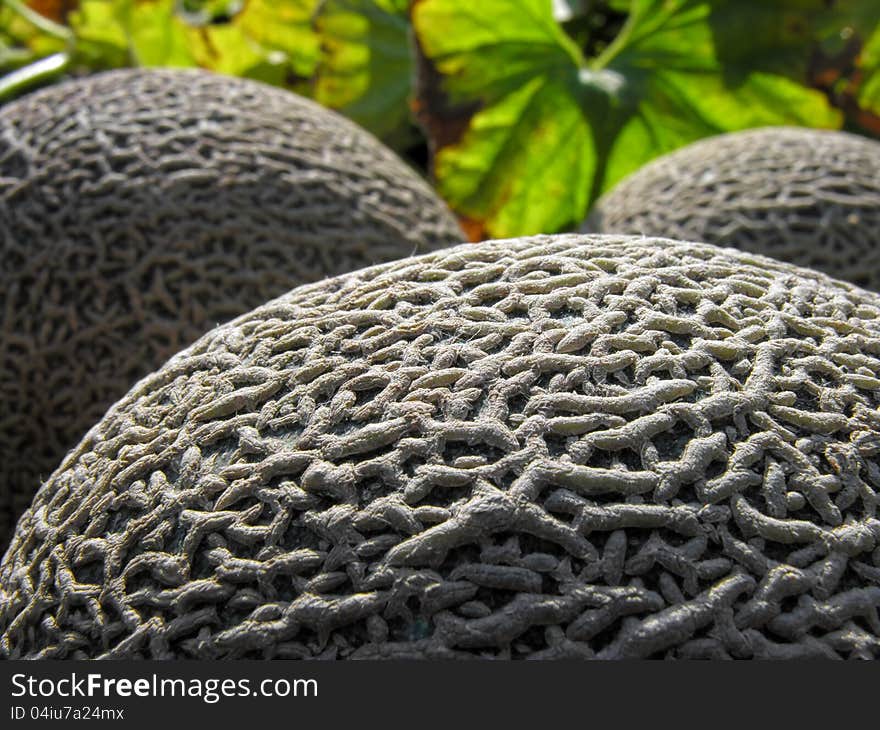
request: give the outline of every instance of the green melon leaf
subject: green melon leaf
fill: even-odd
[[[863,76],[858,95],[859,106],[874,115],[880,115],[880,27],[878,27],[863,47],[860,59],[860,66]]]
[[[231,25],[239,34],[241,43],[259,49],[265,61],[284,65],[289,73],[301,80],[309,79],[315,72],[320,56],[320,41],[312,26],[312,18],[322,0],[288,0],[281,2],[274,0],[249,0],[244,5],[242,11],[233,18]],[[224,52],[227,48],[219,41],[214,46]]]
[[[607,167],[596,196],[654,157],[708,135],[767,125],[793,125],[832,128],[840,127],[843,118],[822,93],[806,87],[807,65],[818,27],[828,19],[823,0],[791,0],[769,3],[759,0],[714,0],[706,3],[689,0],[634,0],[628,28],[624,29],[619,50],[613,47],[593,64],[619,72],[631,86],[630,96],[634,101],[607,153]]]
[[[97,0],[81,0],[77,8],[69,17],[69,23],[76,37],[76,48],[78,59],[89,68],[114,67],[130,65],[135,62],[132,56],[129,39],[125,26],[125,17],[118,13],[125,8],[120,3]]]
[[[462,0],[423,0],[413,8],[413,20],[421,51],[436,73],[424,76],[432,81],[438,72],[443,82],[439,89],[422,84],[419,92],[423,123],[437,148],[433,169],[441,193],[460,214],[485,226],[489,234],[498,236],[561,228],[585,208],[595,165],[595,149],[591,128],[583,110],[592,89],[580,79],[585,60],[554,19],[550,0],[485,0],[479,4]],[[476,110],[462,131],[456,119]]]
[[[129,41],[130,52],[136,64],[142,66],[160,66],[187,67],[197,65],[189,42],[191,28],[176,13],[176,3],[172,0],[161,0],[157,2],[133,2],[121,3],[118,12]]]
[[[409,102],[411,94],[412,63],[409,40],[408,0],[326,0],[315,15],[315,29],[321,43],[321,58],[316,71],[314,96],[320,103],[340,111],[377,135],[402,145],[406,143],[410,126]]]
[[[418,0],[411,12],[423,60],[432,73],[423,74],[418,92],[422,120],[435,147],[434,171],[440,191],[463,217],[477,224],[483,235],[499,237],[558,231],[579,224],[591,202],[606,188],[653,157],[709,134],[778,123],[838,128],[842,118],[822,94],[801,84],[817,24],[828,20],[824,0],[791,0],[769,3],[759,0],[631,0],[629,19],[617,39],[597,58],[587,60],[554,20],[552,0]]]

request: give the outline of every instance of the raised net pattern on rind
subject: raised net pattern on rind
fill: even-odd
[[[101,415],[139,379],[208,330],[306,282],[461,242],[464,238],[451,214],[422,180],[380,142],[345,119],[291,93],[251,81],[194,71],[124,70],[65,83],[6,105],[0,112],[0,476],[0,549],[6,548],[14,523],[39,485]]]
[[[37,495],[0,567],[0,650],[10,657],[487,657],[510,658],[601,657],[877,657],[880,653],[880,463],[880,297],[816,273],[734,251],[657,239],[568,235],[461,246],[300,288],[208,334],[136,386],[88,435]]]
[[[583,229],[592,232],[657,236],[710,243],[765,255],[817,270],[880,292],[880,143],[848,133],[781,127],[745,131],[708,138],[657,159],[619,183],[599,201]]]

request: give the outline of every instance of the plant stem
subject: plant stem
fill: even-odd
[[[628,43],[637,19],[637,13],[630,11],[623,26],[618,34],[599,56],[587,63],[594,70],[600,70],[608,66],[619,53],[624,50]]]
[[[13,97],[33,85],[51,78],[63,72],[70,64],[70,56],[64,52],[54,54],[10,73],[0,78],[0,102],[8,98]]]
[[[20,0],[2,0],[6,6],[43,32],[54,37],[64,41],[70,44],[74,39],[74,34],[70,29],[48,18],[33,10]]]

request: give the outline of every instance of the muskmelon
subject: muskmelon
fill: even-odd
[[[255,82],[191,70],[122,70],[60,84],[7,105],[0,110],[0,294],[0,546],[5,547],[15,520],[37,487],[103,412],[138,380],[209,329],[303,283],[465,240],[453,217],[424,181],[373,137],[341,117],[291,93]]]
[[[281,658],[880,657],[880,410],[880,295],[771,259],[705,245],[632,237],[565,235],[459,246],[299,288],[206,335],[137,385],[95,426],[34,498],[0,567],[0,649],[7,657]]]
[[[598,202],[584,229],[593,232],[648,235],[706,242],[762,254],[818,270],[874,290],[880,290],[880,143],[850,133],[782,127],[774,127],[726,134],[699,141],[655,160],[619,183]]]

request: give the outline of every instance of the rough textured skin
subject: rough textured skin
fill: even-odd
[[[34,499],[0,568],[0,650],[12,657],[662,657],[880,657],[880,465],[880,296],[768,259],[698,244],[623,237],[560,236],[462,246],[301,288],[211,332],[134,388],[86,437]]]
[[[290,93],[250,81],[190,71],[125,70],[60,85],[10,104],[0,110],[0,495],[0,549],[5,548],[16,519],[40,483],[109,407],[142,377],[211,328],[303,283],[463,241],[463,235],[449,212],[423,181],[378,141],[343,118]]]
[[[706,242],[767,255],[785,261],[812,268],[874,290],[880,290],[880,142],[841,132],[779,127],[740,132],[708,138],[661,157],[622,181],[598,202],[584,230],[603,233],[640,234]]]

